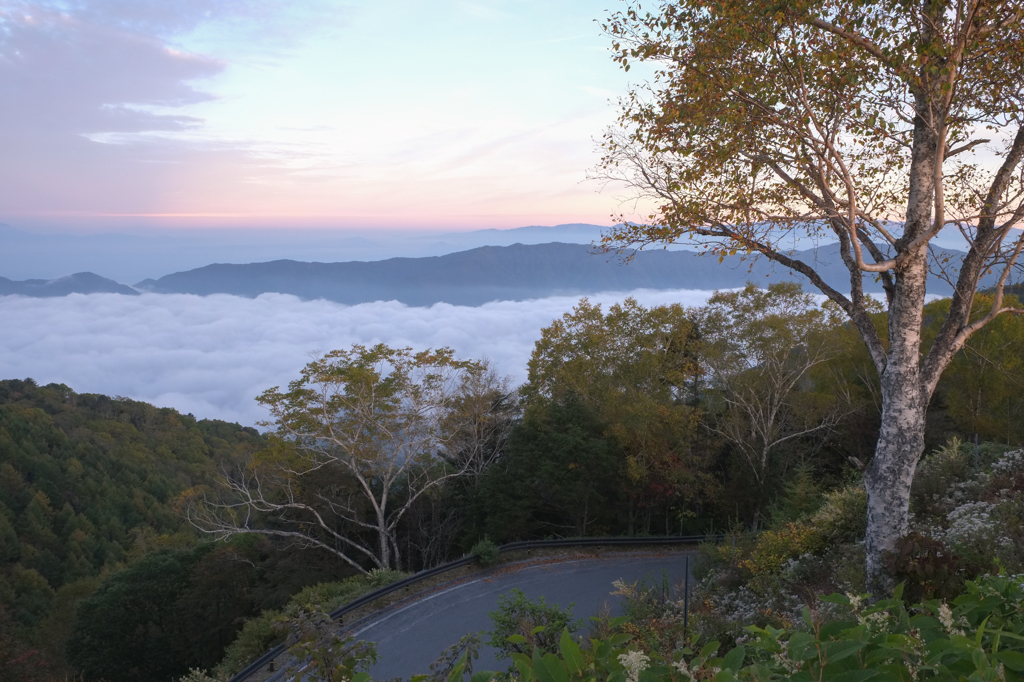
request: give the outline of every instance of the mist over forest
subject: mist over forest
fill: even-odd
[[[143,294],[139,296],[96,294],[52,298],[0,297],[0,310],[8,324],[6,334],[0,336],[0,377],[32,378],[41,383],[65,383],[81,391],[126,396],[189,413],[253,425],[268,415],[253,399],[267,387],[286,384],[309,359],[311,352],[325,352],[355,343],[383,343],[418,348],[450,346],[463,358],[489,358],[496,370],[525,381],[527,360],[541,328],[577,304],[577,297],[553,297],[517,302],[494,302],[475,307],[441,304],[417,308],[390,301],[347,306],[323,300],[303,301],[291,295],[267,294],[256,297]],[[649,306],[666,303],[701,304],[711,293],[704,291],[636,291],[629,294],[597,294],[590,299],[607,305],[631,295]]]

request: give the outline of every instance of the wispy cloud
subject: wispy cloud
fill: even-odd
[[[225,67],[221,61],[172,49],[156,38],[106,24],[91,22],[81,17],[38,5],[19,3],[12,8],[0,9],[0,100],[0,130],[5,137],[38,134],[74,135],[108,132],[136,132],[148,130],[178,130],[199,123],[194,117],[154,112],[149,106],[178,107],[209,100],[212,96],[191,84],[194,80],[214,76]]]
[[[474,308],[441,304],[428,308],[414,308],[391,302],[346,306],[325,301],[302,301],[290,296],[273,294],[251,299],[222,295],[206,297],[149,294],[136,297],[112,295],[79,295],[50,299],[0,297],[0,316],[5,322],[5,333],[0,338],[0,378],[32,378],[41,383],[65,383],[76,391],[128,396],[193,414],[253,424],[267,416],[254,400],[264,389],[293,380],[313,352],[379,342],[417,348],[451,346],[464,358],[488,358],[499,371],[513,376],[516,382],[525,381],[527,361],[542,328],[578,303],[576,297],[556,297],[524,302],[497,302]],[[632,294],[645,305],[675,302],[693,306],[706,301],[709,291],[639,291]],[[599,294],[589,298],[606,304],[625,298],[625,294]]]
[[[363,227],[378,224],[413,226],[453,225],[483,227],[528,223],[605,220],[612,209],[594,186],[578,185],[598,156],[591,141],[614,116],[602,100],[574,87],[579,83],[616,89],[623,77],[605,55],[590,53],[598,38],[563,41],[566,36],[586,36],[601,9],[588,0],[567,0],[555,9],[534,0],[446,0],[433,4],[401,0],[0,0],[0,220],[18,225],[20,217],[72,224],[100,215],[275,216],[277,226],[318,223],[327,215],[331,226]]]

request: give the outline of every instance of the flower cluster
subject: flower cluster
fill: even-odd
[[[963,504],[952,511],[946,517],[949,527],[945,534],[945,539],[951,544],[963,544],[981,536],[990,536],[1001,531],[993,513],[996,505],[980,501]],[[999,536],[997,540],[1001,541],[1005,537]]]
[[[959,621],[955,620],[952,610],[945,601],[939,606],[938,619],[948,633],[962,636],[966,633],[963,628],[957,626],[966,626],[966,622],[962,615]]]
[[[696,678],[684,659],[677,660],[672,665],[682,676],[686,680],[690,682],[695,682]]]
[[[1011,474],[1024,471],[1024,450],[1014,450],[1002,454],[999,459],[992,464],[992,469],[994,473],[1005,474]]]
[[[650,663],[650,658],[643,652],[636,650],[632,650],[618,656],[618,660],[625,670],[628,682],[638,682],[640,673],[648,668]]]

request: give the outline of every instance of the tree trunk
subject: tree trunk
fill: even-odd
[[[896,540],[907,533],[909,514],[909,500],[910,490],[917,463],[924,450],[924,426],[926,402],[910,391],[889,397],[882,414],[889,413],[890,419],[884,417],[874,458],[863,478],[867,495],[867,525],[865,538],[867,590],[878,597],[890,596],[896,581],[886,568],[884,553],[894,547]]]
[[[377,526],[379,549],[379,558],[382,570],[392,569],[391,540],[387,527],[386,521],[382,511],[378,510],[377,517]]]
[[[868,505],[865,543],[867,590],[879,598],[890,596],[896,581],[886,568],[884,553],[893,548],[897,539],[906,534],[909,516],[909,493],[915,469],[924,449],[925,418],[930,395],[923,382],[921,372],[922,329],[928,270],[927,243],[912,247],[914,239],[930,230],[934,220],[941,220],[943,216],[935,214],[936,168],[941,162],[941,146],[945,144],[945,135],[928,122],[944,122],[946,113],[941,92],[922,89],[915,93],[916,112],[909,178],[908,202],[903,235],[896,243],[896,251],[900,256],[893,270],[893,289],[888,312],[889,345],[884,369],[880,372],[882,415],[879,437],[873,459],[864,476]]]
[[[881,426],[874,456],[863,478],[868,498],[867,523],[865,540],[866,560],[866,581],[868,591],[880,598],[889,596],[896,582],[885,566],[884,552],[893,548],[897,539],[906,534],[908,525],[910,488],[916,466],[924,450],[925,418],[929,400],[928,392],[922,383],[920,365],[921,333],[927,273],[926,252],[920,250],[897,269],[894,281],[896,292],[889,309],[889,347],[886,366],[880,377],[882,408]]]

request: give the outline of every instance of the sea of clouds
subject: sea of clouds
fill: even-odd
[[[492,302],[478,307],[439,305],[413,308],[393,301],[348,306],[323,300],[304,301],[289,295],[265,294],[253,299],[231,296],[78,294],[59,298],[0,297],[0,318],[5,322],[0,341],[0,378],[33,378],[38,384],[64,383],[77,392],[124,396],[207,418],[217,418],[254,426],[268,415],[253,399],[268,387],[287,385],[314,354],[359,344],[383,343],[420,349],[450,346],[465,359],[488,359],[497,370],[512,377],[517,385],[526,379],[526,364],[542,328],[573,308],[580,298],[564,296],[525,301]],[[712,292],[691,290],[592,294],[590,300],[607,306],[630,295],[646,306],[674,303],[690,306],[703,304]]]

